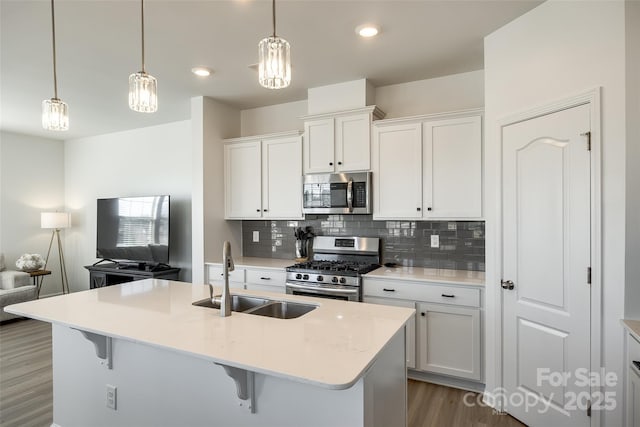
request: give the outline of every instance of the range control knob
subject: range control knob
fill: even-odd
[[[309,279],[309,275],[308,274],[304,274],[302,278],[305,280],[308,280]]]
[[[299,280],[300,279],[302,278],[302,274],[298,274],[300,273],[296,274],[295,278]]]
[[[341,278],[339,279],[341,280],[339,280],[341,284],[345,284],[346,283],[346,279],[343,277]]]
[[[324,280],[323,276],[319,275],[316,280],[319,282],[322,282]]]
[[[333,276],[335,277],[332,278],[332,282],[335,283],[339,282],[338,281],[338,277]]]

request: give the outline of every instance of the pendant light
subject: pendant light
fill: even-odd
[[[53,70],[54,92],[54,98],[42,101],[42,125],[45,130],[61,131],[65,131],[69,129],[68,105],[58,98],[57,85],[56,60],[55,26],[54,5],[54,0],[51,0],[52,35],[53,57]]]
[[[258,68],[259,74],[259,83],[264,87],[270,89],[278,89],[285,88],[290,85],[291,79],[290,45],[286,40],[281,38],[276,35],[275,0],[272,1],[273,35],[260,41],[259,46],[259,64]]]
[[[141,23],[142,45],[142,67],[140,71],[129,76],[129,106],[132,110],[140,112],[152,113],[157,111],[157,82],[155,78],[146,72],[145,67],[144,21],[144,0],[141,0]]]

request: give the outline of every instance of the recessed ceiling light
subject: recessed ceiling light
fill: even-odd
[[[355,32],[362,37],[367,38],[375,36],[379,33],[380,29],[377,25],[369,24],[364,24],[357,27],[356,26]]]
[[[205,77],[209,76],[212,72],[212,70],[206,67],[195,67],[191,69],[191,70],[194,74],[201,77]]]

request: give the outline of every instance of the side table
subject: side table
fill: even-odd
[[[31,278],[32,276],[33,280],[33,284],[37,287],[37,290],[36,297],[39,298],[40,291],[42,286],[43,276],[48,275],[50,275],[52,272],[48,270],[38,270],[34,271],[28,272]],[[40,278],[40,280],[37,279]]]

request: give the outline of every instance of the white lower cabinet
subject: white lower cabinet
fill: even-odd
[[[417,303],[417,336],[418,370],[461,377],[476,380],[481,380],[480,357],[480,314],[478,308],[457,307],[440,304],[424,303]]]
[[[416,312],[415,318],[407,325],[407,366],[416,371],[450,376],[475,381],[482,381],[481,358],[481,309],[482,303],[481,290],[475,286],[453,285],[412,281],[369,278],[365,277],[363,281],[364,303],[382,304],[415,308]]]
[[[630,368],[628,379],[627,396],[627,427],[640,427],[640,371]]]
[[[286,272],[284,270],[266,269],[247,269],[246,274],[246,289],[249,290],[266,291],[270,292],[285,293]]]
[[[406,324],[406,355],[407,367],[411,369],[416,369],[416,347],[415,343],[416,333],[416,320],[415,316]],[[405,307],[415,309],[415,302],[411,301],[388,299],[386,298],[370,297],[365,296],[362,301],[366,303]]]

